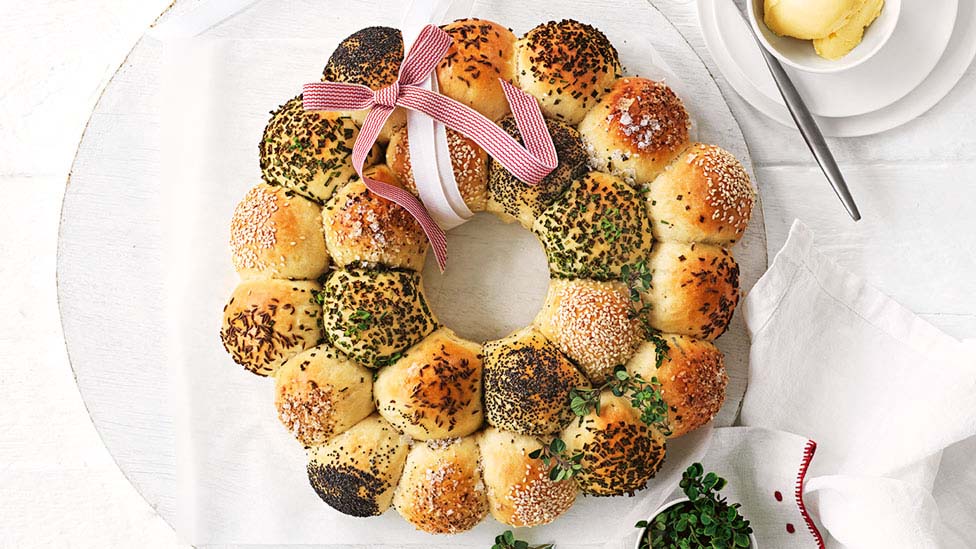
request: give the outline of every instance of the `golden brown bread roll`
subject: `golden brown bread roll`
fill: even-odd
[[[516,43],[517,82],[521,88],[537,98],[544,114],[572,125],[577,125],[587,112],[610,87],[620,72],[620,66],[616,50],[604,34],[594,27],[574,20],[563,20],[544,23],[532,29]]]
[[[506,222],[518,221],[525,228],[531,230],[537,216],[557,199],[566,189],[572,181],[585,173],[588,157],[579,134],[575,128],[552,119],[546,119],[546,124],[554,144],[558,160],[557,168],[536,185],[529,185],[519,180],[498,162],[489,157],[488,168],[488,195],[486,210],[497,215]],[[499,122],[500,127],[515,138],[518,142],[522,143],[515,119],[509,115]]]
[[[325,343],[294,356],[284,363],[275,374],[275,404],[280,422],[306,447],[321,444],[340,434],[371,414],[374,409],[372,399],[372,372],[347,359]]]
[[[403,474],[395,492],[393,503],[399,514],[419,530],[436,534],[455,534],[469,530],[475,526],[487,515],[488,509],[484,483],[481,476],[478,447],[473,436],[457,439],[438,440],[415,444],[408,455]]]
[[[615,396],[606,389],[600,393],[600,414],[593,410],[579,421],[572,421],[560,436],[567,446],[567,455],[572,455],[579,451],[583,453],[582,471],[575,477],[583,493],[598,496],[612,496],[633,493],[644,488],[662,464],[665,454],[665,437],[656,429],[641,422],[639,413],[626,398]]]
[[[436,329],[437,323],[424,295],[420,275],[414,271],[358,269],[333,271],[325,281],[322,294],[323,326],[325,336],[333,346],[364,366],[375,368],[387,365],[398,360],[406,349]]]
[[[748,225],[755,199],[755,194],[746,171],[734,156],[718,146],[696,143],[687,149],[653,181],[646,196],[655,239],[688,242],[702,242],[723,245],[731,244],[739,239]]]
[[[307,471],[310,483],[320,498],[336,510],[348,515],[358,517],[378,516],[389,508],[409,450],[409,440],[375,413],[328,442],[309,449]]]
[[[630,357],[645,338],[644,330],[626,285],[619,282],[601,282],[589,280],[552,279],[545,302],[536,319],[536,325],[543,335],[558,346],[561,351],[578,365],[594,384],[601,384],[612,372],[614,367],[624,363]]]
[[[232,261],[241,278],[266,278],[315,279],[329,266],[329,260],[321,225],[322,211],[319,205],[306,199],[287,189],[262,183],[252,188],[237,205],[231,220],[230,242]]]
[[[422,269],[428,245],[427,239],[420,225],[404,207],[370,192],[362,181],[355,181],[338,190],[326,204],[323,213],[325,240],[328,250],[337,265],[344,267],[351,264],[381,265],[418,271]],[[385,165],[378,165],[364,170],[364,175],[369,178],[399,186],[397,179]]]
[[[576,387],[590,387],[586,377],[561,353],[555,345],[532,327],[527,327],[502,339],[487,342],[484,347],[484,394],[486,418],[489,424],[502,429],[518,433],[534,435],[550,434],[558,431],[575,416],[569,406],[569,392]]]
[[[644,78],[621,78],[615,82],[612,88],[586,116],[579,125],[579,130],[590,155],[590,166],[597,170],[612,173],[632,184],[650,183],[669,163],[689,145],[689,129],[690,119],[681,101],[667,85]]]
[[[482,362],[480,345],[460,338],[448,328],[440,328],[406,351],[403,357],[378,372],[374,387],[374,396],[379,413],[400,431],[417,440],[437,439],[469,435],[481,427],[484,417],[482,402]]]
[[[487,169],[488,155],[482,148],[466,137],[450,129],[446,129],[447,142],[456,181],[462,198],[469,209],[474,212],[484,211],[487,198]],[[416,183],[414,179],[410,157],[408,132],[406,126],[394,133],[386,150],[387,164],[404,187],[414,194],[418,194]]]
[[[491,21],[480,19],[461,19],[443,26],[443,30],[451,36],[453,43],[443,59],[438,64],[436,71],[440,93],[472,108],[491,120],[497,120],[509,113],[510,109],[498,79],[513,82],[515,74],[514,48],[516,37],[508,28]]]
[[[293,281],[273,279],[243,281],[236,287],[223,311],[223,319],[220,336],[225,348],[235,361],[255,374],[266,376],[274,373],[284,361],[306,349],[315,346],[321,338],[320,322],[322,311],[314,297],[320,288],[318,283],[307,281]]]
[[[714,245],[697,243],[659,242],[655,246],[646,265],[651,274],[651,288],[643,294],[644,301],[651,305],[646,317],[650,325],[661,332],[681,334],[700,339],[714,340],[726,331],[739,299],[739,268],[731,254],[725,249]]]
[[[650,341],[642,345],[627,364],[628,370],[648,381],[657,378],[662,396],[668,407],[668,419],[671,430],[670,438],[675,438],[694,430],[709,422],[719,411],[724,403],[725,391],[728,382],[723,355],[712,343],[674,334],[660,334],[663,357],[660,366],[657,365],[658,345]]]
[[[540,459],[533,459],[528,455],[541,447],[540,441],[534,437],[509,432],[490,427],[480,433],[478,438],[484,477],[491,514],[498,522],[515,527],[530,527],[548,524],[567,511],[574,503],[578,490],[576,483],[572,478],[556,482],[549,479],[549,470]]]
[[[342,82],[364,85],[374,90],[386,87],[394,83],[398,77],[399,69],[404,57],[404,46],[400,29],[387,27],[376,26],[364,28],[342,40],[330,57],[323,71],[322,81]],[[380,133],[378,141],[382,143],[387,142],[394,131],[406,124],[406,110],[397,107],[390,116]],[[367,110],[342,112],[361,126],[368,112]]]
[[[614,176],[598,172],[590,172],[587,176],[574,182],[566,192],[536,219],[533,230],[540,238],[546,250],[551,276],[557,278],[587,278],[602,280],[619,278],[623,265],[632,265],[646,258],[652,247],[653,239],[643,200],[633,188]]]

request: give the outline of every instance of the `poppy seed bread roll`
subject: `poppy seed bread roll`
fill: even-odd
[[[687,149],[652,182],[646,195],[655,238],[664,241],[701,242],[722,245],[728,245],[740,239],[747,227],[755,200],[755,192],[743,165],[731,154],[718,146],[696,143]]]
[[[322,500],[338,511],[354,517],[380,516],[389,508],[409,450],[409,440],[375,413],[328,442],[309,449],[307,471],[310,484]]]
[[[374,386],[374,396],[379,413],[400,431],[416,440],[439,439],[469,435],[481,427],[484,417],[482,402],[482,370],[481,345],[461,339],[448,328],[440,328],[406,351],[402,358],[378,372]]]
[[[284,363],[275,374],[275,404],[279,419],[298,441],[307,447],[325,443],[334,436],[340,434],[371,414],[374,410],[372,399],[372,372],[347,359],[328,345],[320,345],[298,354]]]
[[[542,435],[554,433],[561,429],[575,416],[569,406],[569,394],[572,389],[591,386],[585,376],[559,351],[557,347],[534,328],[529,327],[518,331],[502,339],[487,342],[484,347],[484,395],[486,419],[489,424],[502,429],[528,435]]]
[[[724,402],[728,381],[723,354],[710,342],[674,334],[659,334],[661,343],[646,342],[627,363],[627,369],[633,374],[640,375],[646,382],[656,378],[660,386],[661,394],[668,407],[668,420],[671,430],[670,438],[679,437],[708,423],[720,410]],[[663,359],[658,367],[657,357],[660,352]],[[660,344],[667,349],[657,349]]]
[[[469,530],[478,524],[488,513],[488,505],[481,473],[478,445],[472,436],[458,439],[438,440],[415,444],[408,455],[402,476],[395,492],[393,504],[398,513],[419,530],[435,534],[455,534]]]
[[[576,483],[572,478],[555,482],[549,479],[549,470],[540,459],[528,457],[531,453],[543,447],[537,438],[505,431],[490,427],[480,433],[478,438],[485,485],[491,514],[498,522],[515,527],[533,527],[550,523],[568,510],[575,501],[578,490]]]
[[[236,362],[255,374],[265,376],[273,374],[288,359],[304,350],[315,346],[321,338],[320,322],[323,311],[314,298],[321,287],[318,283],[307,281],[293,281],[273,279],[243,281],[236,287],[223,311],[223,319],[220,336],[224,346]]]
[[[453,40],[451,47],[437,66],[436,71],[440,93],[472,108],[491,120],[499,120],[511,111],[500,84],[499,78],[512,83],[515,77],[514,49],[516,37],[509,29],[495,22],[481,19],[461,19],[441,27]]]
[[[575,128],[552,119],[546,119],[546,124],[556,150],[558,161],[557,167],[536,185],[529,185],[518,179],[499,163],[489,156],[486,210],[497,215],[505,222],[517,221],[525,228],[531,230],[537,216],[559,198],[572,181],[585,173],[588,157],[579,134]],[[510,116],[502,119],[499,123],[500,127],[515,138],[519,143],[523,143],[514,118]]]
[[[239,275],[244,278],[316,279],[330,265],[321,223],[322,211],[319,205],[306,199],[287,189],[262,183],[252,188],[236,207],[231,222],[230,244],[232,261]]]
[[[611,86],[621,70],[616,50],[604,34],[594,27],[574,20],[564,20],[543,23],[532,29],[516,43],[517,83],[525,91],[537,98],[544,114],[572,125],[577,125],[587,112]]]
[[[635,185],[649,183],[689,145],[690,118],[682,102],[669,87],[662,83],[643,78],[621,78],[614,83],[612,88],[587,114],[578,127],[590,155],[590,168],[614,174]]]

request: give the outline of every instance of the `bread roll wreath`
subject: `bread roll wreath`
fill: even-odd
[[[231,219],[231,259],[242,280],[225,307],[220,338],[235,361],[257,375],[275,377],[275,405],[281,422],[308,451],[308,478],[317,495],[336,510],[357,517],[380,515],[392,506],[420,531],[450,534],[469,530],[488,515],[516,528],[550,523],[571,507],[578,493],[600,496],[631,494],[644,488],[664,460],[667,441],[707,424],[723,404],[727,379],[722,353],[710,342],[726,331],[739,297],[738,267],[728,249],[745,232],[755,197],[746,172],[733,156],[717,146],[690,142],[690,119],[680,99],[665,83],[622,75],[615,48],[597,28],[572,20],[543,23],[519,38],[498,23],[469,18],[443,26],[455,41],[436,69],[440,92],[483,113],[516,139],[521,139],[497,80],[502,77],[538,98],[560,163],[538,186],[522,183],[466,136],[449,131],[449,150],[462,197],[472,211],[490,213],[534,231],[546,249],[551,279],[546,302],[533,323],[499,340],[468,342],[438,322],[425,297],[421,271],[428,246],[422,227],[401,206],[372,194],[357,176],[350,158],[363,113],[305,112],[294,97],[273,112],[259,147],[263,181],[246,194]],[[344,39],[327,62],[323,79],[364,84],[376,90],[393,82],[405,51],[399,30],[371,26]],[[403,112],[391,116],[368,160],[368,176],[415,192]]]

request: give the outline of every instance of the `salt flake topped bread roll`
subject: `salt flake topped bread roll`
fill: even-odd
[[[374,409],[372,399],[372,372],[347,359],[328,345],[320,345],[297,355],[285,362],[275,374],[275,404],[279,419],[298,441],[307,447],[324,443],[336,435],[340,434],[371,414]]]
[[[236,362],[256,374],[264,376],[273,374],[287,359],[317,344],[322,336],[319,324],[323,312],[314,297],[321,287],[315,282],[269,279],[244,281],[236,287],[223,311],[223,319],[220,336],[225,348]]]
[[[576,483],[572,478],[556,482],[549,479],[549,470],[540,459],[529,458],[529,454],[542,447],[537,438],[505,431],[491,427],[481,432],[478,438],[484,477],[491,514],[498,522],[515,527],[532,527],[548,524],[567,511],[574,503],[578,490]]]
[[[688,242],[700,242],[727,245],[739,240],[747,227],[755,201],[755,193],[745,169],[733,155],[718,146],[696,143],[687,149],[652,182],[646,195],[655,239]]]
[[[478,446],[473,436],[459,439],[439,440],[416,444],[409,453],[402,477],[396,489],[393,504],[400,515],[419,530],[435,534],[455,534],[469,530],[478,524],[488,513],[488,505],[480,467]]]
[[[380,416],[374,414],[326,443],[309,449],[307,471],[310,484],[323,501],[338,511],[354,517],[365,517],[381,515],[389,508],[409,450],[409,441]]]
[[[509,29],[491,21],[480,19],[462,19],[443,26],[443,30],[449,34],[453,40],[451,47],[436,68],[439,90],[444,95],[465,104],[492,120],[497,120],[510,113],[510,109],[498,78],[511,82],[515,76],[514,46],[517,38]]]
[[[593,169],[614,174],[633,184],[650,183],[679,154],[689,145],[689,130],[690,118],[681,101],[667,85],[647,79],[634,77],[617,79],[610,90],[580,123],[579,130],[590,154],[590,165]]]
[[[231,255],[235,268],[242,278],[265,278],[314,279],[324,272],[330,263],[322,232],[320,206],[283,187],[260,184],[250,190],[237,206],[232,217],[230,241]]]
[[[578,124],[587,112],[611,86],[621,71],[616,50],[604,34],[594,27],[574,20],[549,21],[535,27],[516,43],[517,83],[524,90],[538,99],[544,114],[572,125]]]
[[[403,357],[378,372],[375,384],[374,396],[379,412],[399,430],[414,439],[421,440],[466,436],[480,428],[484,419],[482,400],[482,365],[480,345],[460,338],[448,328],[441,328],[405,352]]]
[[[662,396],[668,407],[668,420],[671,431],[669,438],[679,437],[708,423],[719,411],[724,403],[725,391],[728,381],[723,354],[710,342],[674,334],[659,334],[666,350],[651,342],[643,344],[627,364],[627,370],[649,381],[656,377],[660,385]],[[658,354],[664,355],[658,366]]]

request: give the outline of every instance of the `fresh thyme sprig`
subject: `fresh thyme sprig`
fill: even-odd
[[[495,538],[495,542],[490,549],[553,549],[555,544],[545,544],[530,546],[527,542],[516,539],[512,531],[506,531]]]
[[[569,455],[565,442],[558,438],[554,438],[549,444],[543,443],[542,447],[528,454],[531,459],[541,459],[544,465],[549,468],[549,479],[556,482],[574,477],[583,470],[582,465],[583,453],[579,451]]]
[[[600,393],[604,390],[608,390],[616,396],[628,398],[632,406],[640,412],[640,418],[642,422],[657,429],[666,436],[671,433],[667,417],[668,409],[660,390],[660,385],[656,377],[649,381],[645,380],[638,374],[632,374],[623,366],[617,366],[614,370],[612,375],[602,386],[591,388],[578,387],[570,390],[570,408],[581,420],[593,409],[598,416],[600,412]]]

